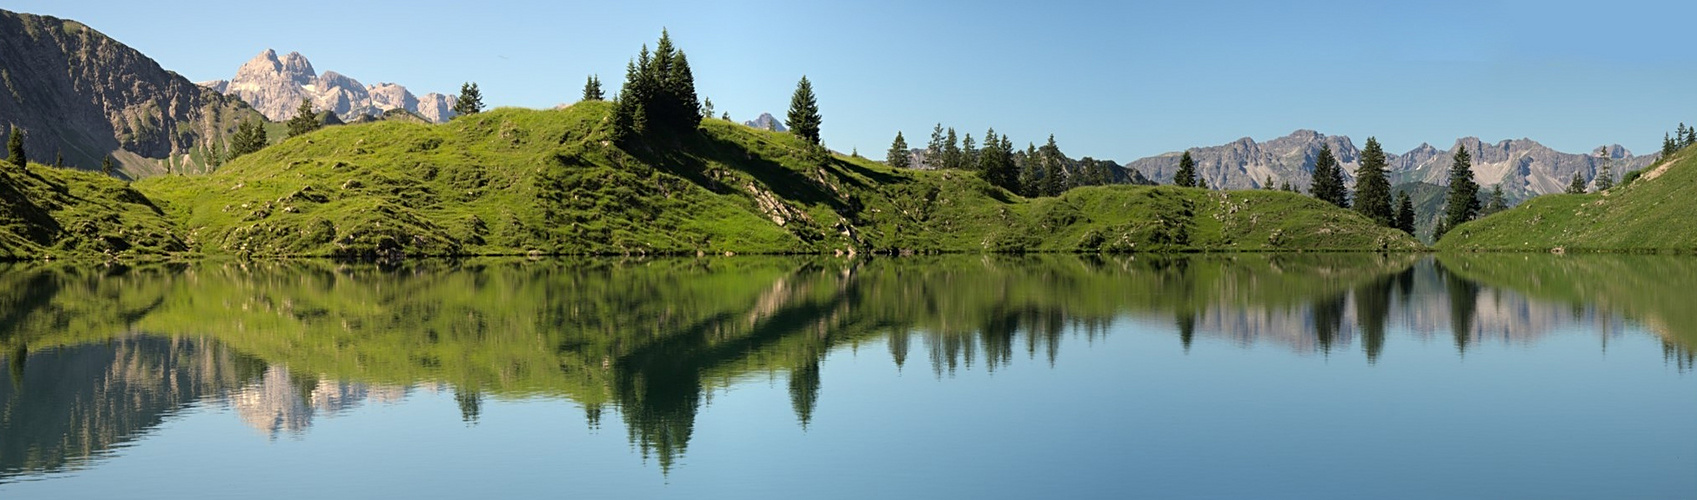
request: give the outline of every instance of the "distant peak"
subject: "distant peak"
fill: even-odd
[[[1320,137],[1324,135],[1312,129],[1298,129],[1287,135],[1287,137],[1296,138],[1311,139]]]

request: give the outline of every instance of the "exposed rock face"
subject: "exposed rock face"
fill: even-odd
[[[768,113],[763,113],[753,120],[744,122],[744,125],[755,128],[780,132],[786,132],[787,130],[783,123]]]
[[[1487,187],[1501,183],[1506,196],[1513,201],[1536,195],[1563,192],[1575,172],[1592,183],[1606,161],[1617,179],[1627,172],[1645,167],[1653,160],[1654,156],[1635,156],[1617,144],[1582,155],[1556,151],[1529,139],[1507,140],[1491,144],[1470,137],[1459,139],[1449,150],[1440,150],[1426,143],[1402,155],[1387,155],[1390,183],[1424,182],[1446,186],[1454,154],[1464,147],[1470,154],[1476,182]],[[1211,187],[1231,189],[1261,189],[1270,176],[1275,183],[1287,182],[1305,192],[1311,184],[1313,165],[1322,144],[1329,145],[1345,171],[1346,184],[1354,185],[1353,175],[1360,163],[1360,152],[1348,136],[1327,136],[1311,130],[1299,130],[1289,135],[1261,143],[1246,137],[1225,145],[1189,149],[1200,173]],[[1170,183],[1182,152],[1173,152],[1134,161],[1127,166],[1160,183]]]
[[[0,98],[0,133],[20,126],[26,133],[25,148],[32,160],[51,164],[60,153],[68,166],[98,170],[104,157],[111,155],[127,175],[133,177],[167,171],[194,171],[208,168],[212,158],[241,119],[258,116],[241,102],[203,88],[163,68],[143,54],[75,21],[0,10],[0,85],[5,86]]]
[[[402,109],[438,123],[448,121],[454,114],[451,109],[454,96],[434,93],[427,94],[421,99],[402,86],[394,83],[381,83],[367,86],[352,78],[331,70],[319,75],[305,57],[294,51],[279,57],[274,50],[268,49],[241,66],[232,80],[204,82],[199,84],[211,90],[241,98],[274,122],[292,118],[304,98],[311,101],[318,111],[331,111],[344,121],[353,122],[366,115],[379,116],[392,109]]]

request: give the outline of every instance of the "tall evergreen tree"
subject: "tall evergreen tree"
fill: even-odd
[[[890,149],[887,153],[887,163],[892,167],[904,169],[910,167],[910,154],[908,145],[902,133],[899,131],[893,142]]]
[[[1054,137],[1051,133],[1046,143],[1039,151],[1039,161],[1043,168],[1042,191],[1044,196],[1059,196],[1065,189],[1065,156],[1058,148]]]
[[[1414,234],[1415,212],[1410,195],[1405,190],[1398,193],[1397,208],[1394,227],[1403,231],[1411,236]]]
[[[799,81],[792,96],[790,108],[787,116],[790,132],[803,140],[816,145],[820,143],[820,126],[822,121],[815,96],[810,82],[805,75]]]
[[[582,101],[600,101],[604,100],[604,93],[598,75],[591,74],[588,78],[585,86],[583,90]]]
[[[1682,149],[1690,145],[1691,141],[1687,140],[1687,126],[1682,122],[1680,122],[1676,131],[1674,138],[1678,149]]]
[[[1197,187],[1205,190],[1210,188],[1205,178],[1199,177],[1197,179]]]
[[[709,110],[696,93],[693,76],[686,54],[674,46],[668,31],[664,29],[653,53],[645,43],[635,59],[627,62],[626,79],[616,99],[613,125],[615,138],[626,146],[633,145],[629,141],[693,133]]]
[[[1489,200],[1481,211],[1481,217],[1491,215],[1507,209],[1506,199],[1501,187],[1501,182],[1493,186],[1492,194]]]
[[[1036,197],[1044,195],[1044,188],[1041,177],[1042,173],[1042,167],[1039,163],[1038,155],[1034,144],[1028,142],[1028,149],[1017,155],[1017,163],[1019,167],[1019,183],[1022,195],[1028,197]]]
[[[1605,191],[1613,187],[1614,183],[1612,168],[1612,160],[1608,155],[1606,147],[1600,153],[1599,163],[1601,163],[1594,179],[1596,191],[1600,192]]]
[[[714,109],[714,106],[710,98],[703,98],[700,111],[700,115],[703,119],[712,117]]]
[[[1664,133],[1664,140],[1661,152],[1661,158],[1664,159],[1671,158],[1674,153],[1677,152],[1677,145],[1673,139],[1666,133]]]
[[[115,172],[112,155],[104,155],[101,165],[101,170],[102,174],[108,177],[112,177]]]
[[[1342,208],[1348,208],[1349,204],[1348,194],[1342,174],[1342,169],[1328,145],[1322,145],[1321,149],[1317,155],[1312,173],[1311,194],[1316,198]]]
[[[943,157],[943,148],[944,132],[941,124],[937,123],[934,127],[925,151],[925,163],[932,168],[944,168]]]
[[[953,127],[949,127],[943,144],[942,155],[942,167],[950,169],[961,169],[966,168],[962,158],[962,152],[959,146],[956,132]]]
[[[974,140],[970,133],[966,133],[963,139],[960,160],[962,168],[971,169],[979,169],[979,153]]]
[[[1012,152],[1011,142],[1005,138],[998,138],[992,127],[985,135],[983,148],[977,154],[980,174],[990,183],[1016,193],[1022,192],[1019,182],[1019,166],[1015,164]]]
[[[313,109],[311,102],[307,99],[303,99],[300,106],[297,108],[295,116],[287,121],[288,137],[295,137],[306,134],[318,129],[322,123]]]
[[[15,125],[11,127],[7,146],[8,154],[7,161],[15,166],[19,168],[25,168],[27,164],[27,158],[24,146],[24,135],[20,127]]]
[[[1475,218],[1481,207],[1477,197],[1479,187],[1476,183],[1471,168],[1471,157],[1464,147],[1460,147],[1454,156],[1449,179],[1450,184],[1446,201],[1446,213],[1444,219],[1447,228],[1454,228]]]
[[[1269,174],[1261,185],[1261,189],[1266,190],[1274,190],[1275,188],[1273,177]]]
[[[1580,173],[1575,172],[1569,185],[1565,192],[1568,194],[1585,194],[1587,190],[1586,187],[1586,183]]]
[[[483,104],[480,91],[477,84],[473,82],[464,82],[459,94],[451,110],[460,116],[474,114],[483,111]]]
[[[1174,175],[1174,185],[1181,187],[1196,187],[1198,183],[1198,177],[1195,162],[1189,151],[1185,151],[1180,159],[1179,166]]]
[[[1363,149],[1359,167],[1356,172],[1356,195],[1353,203],[1356,210],[1381,225],[1389,227],[1394,226],[1395,218],[1391,191],[1386,172],[1387,160],[1381,146],[1374,137],[1369,137]]]
[[[1697,143],[1697,127],[1687,128],[1685,139],[1683,141],[1684,146],[1687,147]]]
[[[55,158],[54,165],[55,168],[64,168],[64,159],[62,151],[58,151]]]
[[[241,156],[258,151],[268,144],[263,126],[259,121],[250,119],[243,122],[237,126],[237,131],[231,136],[228,154],[228,160],[233,160]]]

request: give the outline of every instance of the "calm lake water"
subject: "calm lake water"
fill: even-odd
[[[973,256],[867,259],[749,258],[421,262],[389,267],[308,261],[113,268],[0,266],[0,498],[465,497],[1184,498],[1697,498],[1696,258],[1510,255],[1230,255],[1179,257]]]

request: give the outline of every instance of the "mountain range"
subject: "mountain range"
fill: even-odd
[[[30,159],[49,165],[61,158],[66,166],[95,170],[110,155],[123,173],[131,178],[168,172],[205,171],[214,165],[226,139],[241,121],[258,116],[246,103],[196,85],[131,48],[77,21],[0,10],[0,82],[6,93],[0,96],[0,134],[19,127],[25,134],[24,146]]]
[[[222,94],[239,97],[272,121],[283,121],[293,117],[303,99],[311,100],[316,110],[333,112],[344,122],[362,121],[366,117],[379,117],[392,110],[403,109],[434,123],[442,123],[453,117],[452,107],[456,96],[431,92],[417,97],[405,87],[394,83],[363,84],[352,78],[334,71],[318,74],[308,60],[296,51],[279,57],[273,49],[267,49],[240,66],[232,79],[203,82],[199,84]]]
[[[1464,147],[1470,154],[1476,183],[1487,188],[1501,184],[1506,197],[1512,202],[1538,195],[1563,192],[1576,172],[1591,186],[1605,162],[1617,180],[1626,173],[1649,165],[1656,156],[1636,156],[1619,145],[1600,147],[1586,154],[1562,153],[1530,139],[1505,140],[1488,144],[1475,136],[1458,139],[1445,151],[1425,143],[1401,155],[1387,154],[1388,173],[1392,184],[1424,183],[1446,186],[1454,154]],[[1322,146],[1329,146],[1345,171],[1346,184],[1354,185],[1354,173],[1360,164],[1361,152],[1348,136],[1330,136],[1311,130],[1298,130],[1286,136],[1259,143],[1247,137],[1223,145],[1192,148],[1137,160],[1125,165],[1160,183],[1170,183],[1184,151],[1190,153],[1202,178],[1212,187],[1228,189],[1262,189],[1270,177],[1275,184],[1286,182],[1305,192],[1311,183],[1314,163]]]

